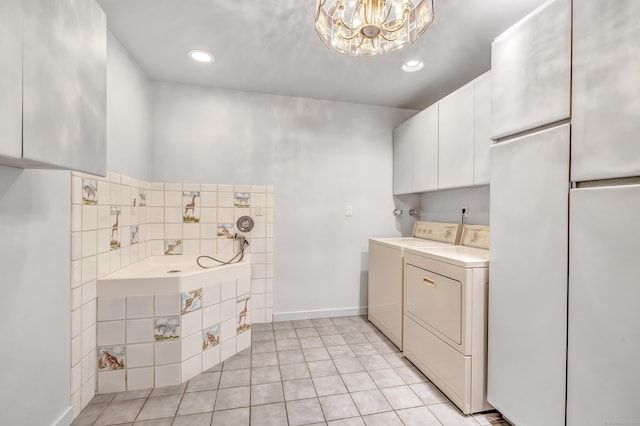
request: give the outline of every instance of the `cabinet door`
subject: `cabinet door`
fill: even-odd
[[[439,189],[473,186],[474,138],[474,85],[471,83],[439,101]]]
[[[104,175],[106,171],[106,19],[103,12],[94,0],[24,0],[23,95],[23,158],[28,161]]]
[[[22,0],[1,0],[0,5],[0,156],[4,156],[19,160],[22,154],[22,130],[21,126],[22,114]]]
[[[438,113],[439,109],[437,103],[421,112],[413,118],[414,123],[413,130],[413,152],[412,159],[413,181],[413,192],[423,192],[437,190],[438,186]]]
[[[564,426],[565,414],[565,398],[567,315],[569,145],[569,124],[491,146],[491,197],[490,201],[491,251],[488,328],[488,401],[515,425]]]
[[[496,139],[565,119],[570,116],[571,44],[571,0],[554,0],[543,5],[497,38],[492,45],[492,100],[491,137]]]
[[[409,119],[394,129],[393,146],[393,191],[394,195],[412,193],[412,147],[413,143],[412,138],[412,119]]]
[[[572,154],[572,181],[579,181],[636,176],[640,176],[640,145],[638,138],[640,131],[640,72],[640,2],[636,0],[617,0],[613,2],[598,2],[583,0],[574,0],[574,7]]]
[[[640,392],[640,369],[637,364],[640,357],[640,312],[638,305],[640,290],[638,283],[638,248],[637,213],[640,209],[640,185],[584,188],[571,191],[571,217],[570,250],[567,419],[567,426],[630,424],[637,424],[639,419],[637,405]]]
[[[490,138],[491,110],[491,75],[488,73],[475,80],[474,91],[475,91],[474,138],[474,146],[473,185],[479,185],[489,184],[490,176],[490,147],[492,142]]]

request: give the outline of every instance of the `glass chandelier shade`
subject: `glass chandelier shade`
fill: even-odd
[[[321,39],[327,46],[341,53],[345,53],[355,56],[368,56],[381,54],[397,50],[413,42],[422,35],[433,21],[434,17],[433,0],[316,0],[315,29]]]

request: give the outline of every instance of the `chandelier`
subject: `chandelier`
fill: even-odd
[[[434,17],[433,0],[316,0],[315,29],[321,39],[327,46],[341,53],[347,53],[353,56],[368,56],[386,53],[403,47],[414,42],[419,36],[423,34],[433,21]]]

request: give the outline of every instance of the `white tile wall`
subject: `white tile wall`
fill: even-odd
[[[140,318],[149,318],[154,316],[154,300],[153,295],[137,295],[133,296],[127,296],[127,318],[131,319]]]
[[[194,333],[202,331],[202,310],[198,308],[198,310],[182,315],[181,332],[182,336],[188,336]]]
[[[149,342],[154,342],[154,330],[153,319],[139,319],[137,320],[127,320],[126,325],[127,340],[127,344]]]
[[[170,365],[157,366],[155,369],[155,387],[171,386],[181,384],[181,364],[172,364]]]
[[[122,345],[125,343],[125,321],[110,321],[108,322],[99,322],[97,326],[97,346]]]
[[[141,344],[127,345],[126,349],[126,353],[127,369],[132,368],[140,367],[153,366],[154,362],[154,343],[147,343],[145,344]],[[130,380],[130,375],[128,377]]]
[[[237,283],[238,288],[226,287],[223,292],[219,284],[208,287],[203,296],[203,306],[214,308],[200,311],[201,324],[215,325],[226,319],[229,323],[227,333],[231,335],[231,320],[236,321],[236,295],[249,293],[252,297],[251,321],[256,322],[271,321],[273,298],[273,186],[160,183],[146,182],[111,172],[106,178],[72,172],[71,275],[71,365],[73,374],[71,399],[75,414],[94,396],[97,384],[99,391],[120,389],[124,386],[141,388],[179,383],[185,367],[180,364],[180,341],[153,343],[153,323],[123,321],[179,314],[179,299],[168,297],[101,298],[96,307],[96,280],[129,264],[153,255],[164,255],[164,239],[182,239],[184,254],[226,254],[235,252],[234,241],[217,235],[217,223],[234,223],[237,217],[248,214],[255,218],[256,226],[248,235],[253,266],[259,277]],[[159,372],[147,367],[131,368],[133,376],[125,376],[124,371],[99,372],[106,382],[100,385],[97,379],[95,350],[97,342],[112,342],[122,338],[122,326],[131,332],[127,342],[147,342],[149,347],[167,346],[166,357],[157,355],[163,351],[153,350],[156,362],[173,363]],[[223,343],[202,353],[201,367],[209,368],[242,348],[251,334],[245,332],[238,336],[229,338]],[[182,224],[183,191],[199,191],[195,212],[200,219],[200,223]],[[98,181],[97,205],[83,204],[82,178]],[[111,205],[120,207],[118,235],[120,240],[120,249],[111,249],[112,225]],[[251,192],[251,208],[234,207],[234,192]],[[138,225],[138,243],[131,245],[129,224]],[[117,322],[117,327],[96,326],[96,320]],[[146,192],[146,206],[140,206],[140,191]],[[262,207],[263,216],[256,216],[256,206]],[[78,371],[82,388],[77,390]],[[227,303],[220,306],[220,301],[226,299]]]
[[[171,316],[180,315],[180,300],[179,295],[175,294],[156,294],[155,297],[155,317]]]
[[[154,367],[146,367],[144,368],[137,368],[127,369],[127,391],[154,388]]]
[[[155,356],[155,365],[161,365],[177,363],[181,361],[180,356],[181,345],[179,339],[174,341],[157,342],[154,344]]]

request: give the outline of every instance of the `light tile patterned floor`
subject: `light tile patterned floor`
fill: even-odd
[[[356,316],[257,324],[252,326],[252,347],[180,386],[96,396],[75,420],[72,425],[151,425],[156,426],[183,425],[187,426],[298,425],[421,425],[467,426],[508,425],[497,412],[463,416],[438,389],[431,383],[364,317]]]

